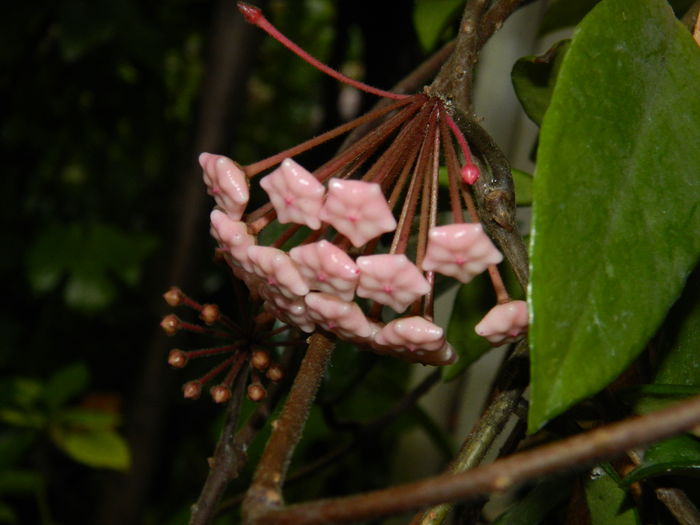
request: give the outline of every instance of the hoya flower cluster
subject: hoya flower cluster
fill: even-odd
[[[345,82],[396,101],[316,138],[248,166],[241,166],[225,156],[203,153],[199,159],[207,189],[218,205],[211,214],[211,231],[232,270],[275,317],[308,333],[320,329],[377,352],[427,364],[444,365],[457,359],[441,328],[433,323],[435,273],[466,283],[489,267],[493,271],[502,258],[478,222],[468,187],[480,176],[465,140],[442,100],[429,94],[403,95],[378,90],[346,78],[311,58],[272,27],[255,7],[238,4],[246,19],[262,28],[307,61]],[[300,153],[363,124],[372,124],[374,129],[311,173],[293,159]],[[519,302],[500,301],[515,307],[516,315],[498,305],[481,324],[479,332],[494,343],[519,337],[528,324]],[[439,225],[439,165],[447,165],[450,221]],[[257,235],[275,221],[287,227],[270,245],[260,245]],[[269,201],[256,209],[248,209],[250,193],[263,190]],[[459,162],[454,142],[461,148],[463,160]],[[472,221],[465,222],[463,204]]]

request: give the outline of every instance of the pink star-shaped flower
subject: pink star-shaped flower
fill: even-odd
[[[265,280],[267,284],[276,288],[284,295],[290,299],[294,299],[308,293],[309,289],[290,257],[283,251],[272,247],[260,246],[255,245],[248,247],[248,257],[252,264],[252,268],[254,273]]]
[[[249,259],[247,251],[248,247],[255,244],[255,237],[249,234],[245,223],[232,220],[229,215],[215,208],[210,214],[211,228],[211,233],[221,246],[227,250],[236,263],[240,264],[247,271],[252,271],[252,265]]]
[[[366,339],[373,333],[371,325],[360,308],[356,303],[344,301],[333,295],[313,292],[304,297],[310,318],[325,329],[334,333],[347,340],[358,338]]]
[[[360,270],[351,258],[342,250],[325,239],[317,242],[295,247],[290,251],[290,255],[311,290],[318,290],[336,295],[347,302],[352,300],[359,276]]]
[[[445,365],[456,361],[456,355],[449,344],[445,341],[443,329],[424,318],[419,316],[414,316],[393,320],[376,333],[371,345],[379,353],[396,356],[409,361],[435,365]]]
[[[356,263],[360,270],[360,275],[357,290],[357,296],[368,298],[389,306],[400,314],[413,302],[430,291],[430,285],[418,268],[403,254],[381,254],[358,257]]]
[[[267,193],[277,213],[277,218],[280,223],[290,223],[305,224],[312,229],[319,229],[321,225],[319,213],[322,206],[325,189],[321,183],[308,171],[291,159],[285,159],[277,169],[261,179],[260,185]]]
[[[327,199],[320,213],[321,220],[330,224],[339,232],[347,237],[355,247],[361,246],[370,240],[386,232],[393,231],[396,227],[396,222],[378,184],[354,180],[343,180],[334,178],[329,181]]]
[[[276,289],[264,284],[260,289],[260,296],[265,300],[264,304],[264,308],[269,312],[282,321],[295,326],[306,332],[311,332],[315,329],[315,324],[309,315],[307,307],[303,298],[289,299]]]
[[[214,197],[218,205],[234,220],[240,220],[248,203],[249,193],[247,178],[241,168],[230,159],[224,156],[207,153],[202,153],[199,157],[199,163],[203,170],[203,178],[208,189],[208,193]]]
[[[515,342],[522,338],[527,331],[528,323],[528,312],[526,301],[516,300],[494,306],[479,323],[475,326],[475,332],[479,335],[486,338],[492,345],[496,346],[502,344]]]
[[[475,276],[482,272],[491,264],[499,264],[502,260],[502,255],[495,247],[489,238],[484,232],[481,223],[460,223],[430,228],[426,255],[421,264],[423,270],[429,271],[433,270],[444,275],[451,276],[464,283],[471,281]]]
[[[381,346],[386,346],[400,350],[406,350],[413,352],[420,350],[435,351],[441,349],[445,343],[444,330],[440,327],[420,316],[410,316],[412,317],[399,318],[390,322],[381,329],[374,337],[374,344]]]
[[[502,255],[495,247],[489,238],[484,232],[481,223],[461,223],[435,227],[429,229],[429,238],[425,256],[420,267],[426,271],[434,270],[441,274],[453,277],[464,283],[471,281],[475,276],[482,272],[491,264],[499,264],[502,260]]]

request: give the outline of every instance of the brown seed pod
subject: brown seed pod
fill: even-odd
[[[266,373],[266,377],[271,381],[276,382],[280,381],[284,376],[283,370],[279,365],[273,364],[268,369]]]
[[[188,399],[191,399],[195,400],[199,398],[201,394],[202,386],[201,382],[194,380],[196,381],[190,381],[184,384],[182,388],[184,397]]]
[[[168,364],[175,368],[181,368],[185,367],[188,361],[187,353],[179,349],[173,349],[169,352],[168,359]]]
[[[223,385],[216,385],[210,389],[210,394],[215,403],[219,403],[220,404],[229,401],[232,395],[230,388]]]
[[[199,316],[207,325],[211,325],[215,323],[219,319],[220,315],[220,311],[218,306],[214,304],[207,304],[203,306]]]
[[[271,360],[269,355],[267,351],[261,350],[255,350],[252,354],[250,360],[251,365],[256,369],[262,371],[266,370],[270,365]]]
[[[163,297],[167,304],[173,307],[180,305],[184,295],[180,288],[173,286],[168,291],[163,294]]]
[[[251,383],[247,389],[247,395],[250,400],[256,402],[263,400],[266,396],[266,391],[264,387],[259,383]]]
[[[175,314],[171,314],[164,317],[161,322],[160,325],[164,332],[168,335],[173,335],[179,331],[181,327],[181,321]]]

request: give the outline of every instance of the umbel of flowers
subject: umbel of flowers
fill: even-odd
[[[448,364],[457,359],[441,328],[433,323],[435,273],[466,283],[485,270],[489,270],[499,302],[477,327],[477,332],[496,344],[516,340],[527,330],[527,311],[523,301],[510,301],[496,268],[502,257],[480,225],[468,187],[480,176],[465,140],[442,100],[429,94],[401,95],[379,90],[346,78],[310,57],[273,28],[257,8],[238,3],[247,20],[259,26],[309,62],[341,80],[395,102],[269,158],[243,167],[225,156],[203,153],[199,159],[208,191],[217,203],[211,214],[211,232],[234,274],[245,282],[253,296],[263,301],[264,308],[278,319],[309,333],[319,328],[362,347],[411,361],[434,365]],[[311,173],[293,159],[296,155],[368,122],[376,127]],[[441,224],[438,204],[439,166],[447,165],[450,221]],[[258,244],[258,234],[275,221],[288,227],[268,246]],[[251,185],[257,182],[270,200],[256,209],[248,209]],[[456,145],[464,158],[460,164]]]

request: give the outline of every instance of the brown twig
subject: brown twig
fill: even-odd
[[[467,437],[457,455],[448,467],[447,472],[452,473],[463,472],[479,465],[503,429],[515,410],[527,384],[526,361],[528,349],[527,340],[523,340],[518,345],[513,353],[505,364],[497,385],[495,394],[488,407]],[[420,520],[414,519],[413,523],[436,525],[442,522],[453,506],[443,503],[425,512]]]
[[[657,497],[667,508],[674,516],[680,525],[696,525],[700,524],[700,512],[684,491],[676,488],[664,487],[659,487],[654,490]]]
[[[532,479],[616,457],[628,449],[652,443],[690,429],[700,424],[700,395],[691,399],[653,413],[634,417],[527,451],[457,474],[446,474],[390,488],[347,497],[324,500],[278,508],[270,508],[257,514],[251,524],[303,525],[343,523],[398,513],[442,502],[464,501],[482,494],[499,492]]]
[[[217,504],[228,484],[237,474],[240,468],[239,463],[241,458],[240,449],[235,442],[235,432],[239,420],[241,404],[248,377],[248,369],[237,377],[233,391],[233,395],[227,409],[226,420],[212,459],[210,472],[198,500],[192,507],[190,525],[207,525],[213,519]]]
[[[279,418],[272,425],[272,433],[268,441],[243,504],[243,511],[247,520],[254,522],[257,515],[282,504],[281,490],[293,451],[300,439],[310,409],[331,356],[335,343],[322,333],[316,332],[309,339],[308,348]]]

